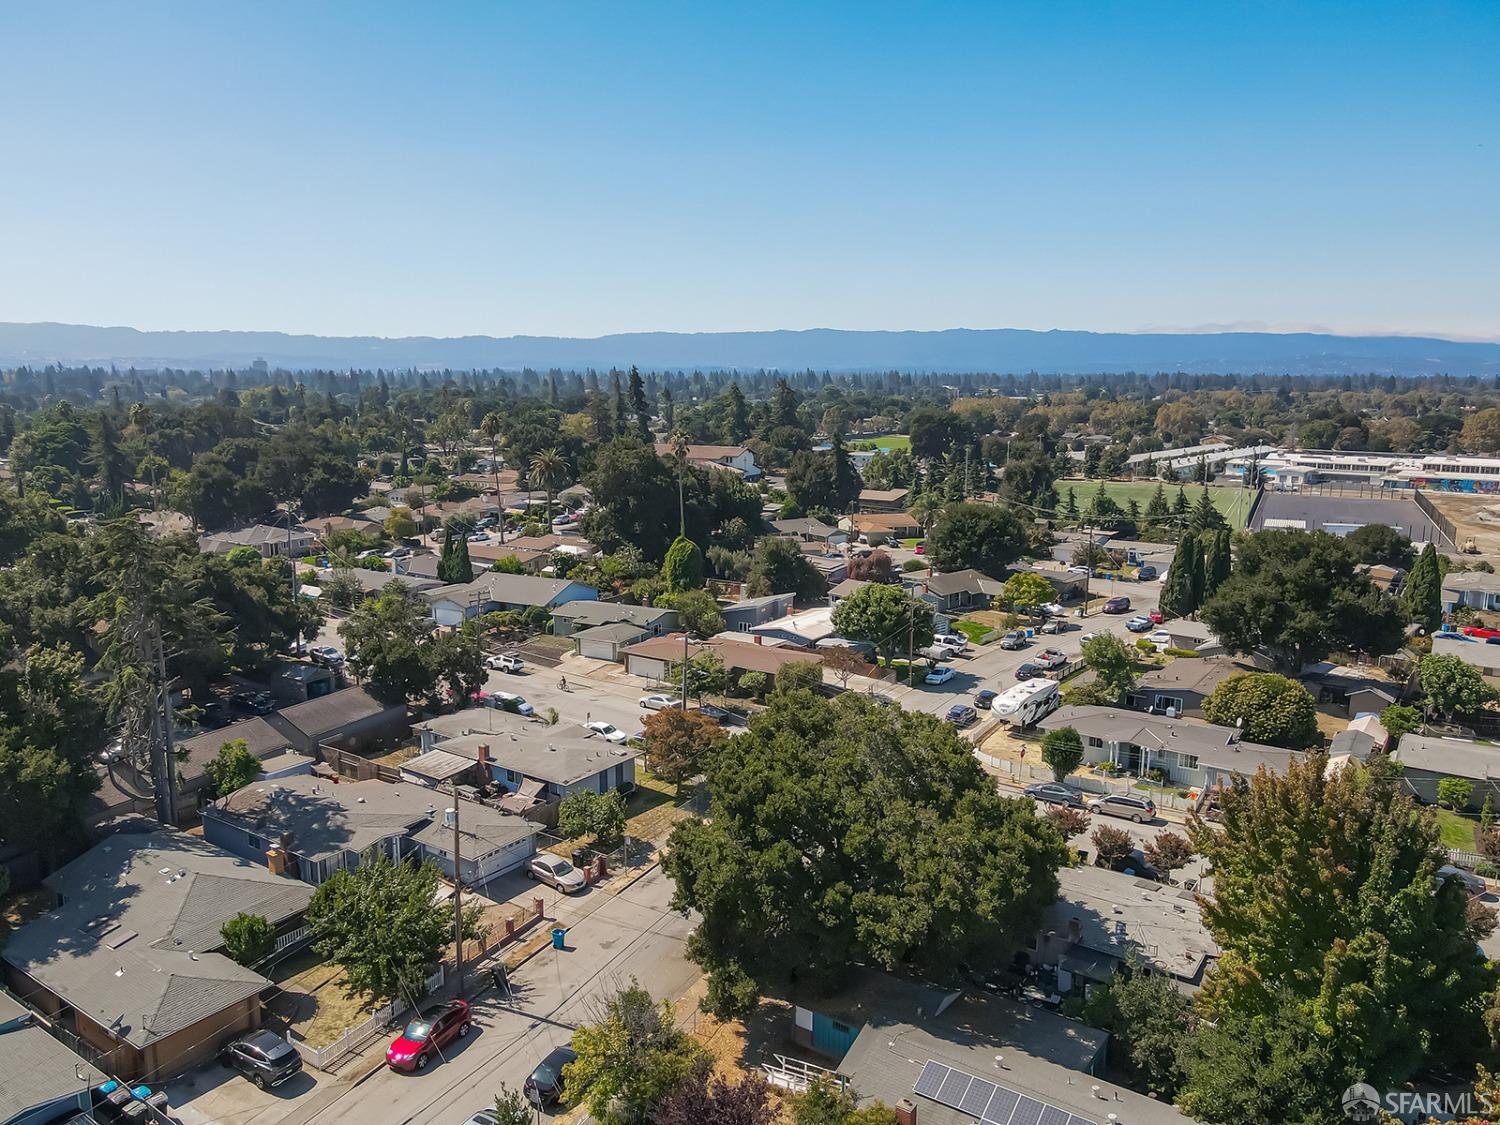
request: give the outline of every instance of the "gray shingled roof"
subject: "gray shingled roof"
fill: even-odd
[[[98,1085],[107,1077],[38,1026],[24,1026],[0,1034],[0,1122],[18,1119],[27,1111],[82,1092],[84,1084],[79,1081],[74,1067],[81,1067],[88,1083]],[[0,1012],[0,1023],[26,1011],[8,997],[0,996],[6,1002]]]
[[[1453,738],[1438,737],[1409,733],[1402,736],[1397,749],[1392,756],[1407,766],[1447,775],[1475,780],[1484,780],[1500,777],[1500,745]]]
[[[568,580],[490,571],[475,578],[473,582],[436,587],[422,592],[422,596],[430,601],[449,599],[465,604],[472,604],[476,592],[480,592],[488,601],[518,605],[546,607],[573,583]]]
[[[495,765],[528,777],[560,785],[569,785],[638,756],[636,751],[612,744],[580,727],[569,729],[538,725],[533,728],[537,733],[527,732],[461,735],[439,742],[438,749],[477,761],[479,745],[488,745],[490,759]]]
[[[558,607],[552,612],[554,617],[573,621],[574,630],[622,622],[648,627],[676,614],[675,610],[667,608],[584,600],[572,602]]]
[[[319,738],[350,724],[394,709],[394,705],[387,704],[379,700],[362,687],[348,687],[308,701],[285,708],[275,713],[275,720],[287,723],[309,737]]]
[[[5,960],[121,1038],[140,1047],[181,1030],[259,992],[271,982],[217,952],[222,924],[241,910],[260,914],[277,923],[301,914],[310,900],[312,888],[225,853],[198,837],[166,832],[113,835],[45,880],[63,899],[59,908],[18,929],[2,953]]]

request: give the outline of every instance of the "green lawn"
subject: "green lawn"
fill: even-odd
[[[1434,808],[1440,832],[1440,841],[1444,847],[1471,852],[1475,850],[1475,822],[1447,809],[1438,807]]]
[[[858,449],[872,446],[876,448],[887,452],[899,449],[910,449],[910,439],[908,435],[902,434],[895,434],[860,440],[852,443],[852,447]]]
[[[1210,498],[1233,528],[1243,528],[1253,494],[1251,490],[1222,486],[1209,486]],[[1103,481],[1105,492],[1123,508],[1127,507],[1130,500],[1135,499],[1143,511],[1154,494],[1158,481]],[[1065,503],[1068,489],[1073,487],[1079,510],[1086,509],[1089,498],[1096,493],[1101,482],[1087,479],[1061,479],[1056,484],[1060,504]],[[1189,483],[1184,486],[1189,504],[1196,503],[1202,486]],[[1169,504],[1176,498],[1176,486],[1163,484]]]

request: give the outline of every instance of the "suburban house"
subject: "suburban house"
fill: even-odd
[[[404,733],[409,725],[404,703],[387,703],[375,697],[367,688],[360,686],[346,688],[272,713],[264,718],[288,739],[293,749],[305,754],[317,755],[320,745],[329,744],[345,750],[355,749]]]
[[[906,512],[876,512],[857,514],[840,518],[838,527],[872,543],[876,537],[883,539],[893,539],[914,538],[922,535],[921,524]]]
[[[748,672],[755,671],[764,673],[773,681],[780,670],[789,664],[814,662],[822,664],[822,656],[803,647],[794,645],[775,646],[734,639],[733,635],[722,635],[689,645],[689,658],[703,652],[711,652],[720,658],[728,672],[736,678]],[[667,680],[671,664],[682,662],[683,657],[683,639],[681,633],[636,643],[625,650],[626,669],[630,674],[658,682]]]
[[[507,541],[507,545],[523,550],[568,555],[584,559],[593,557],[599,553],[598,548],[593,544],[580,536],[548,533],[540,536],[517,536]]]
[[[421,596],[431,605],[435,622],[441,626],[455,627],[472,618],[486,613],[506,611],[524,612],[529,609],[551,610],[574,601],[597,599],[597,589],[566,579],[504,573],[489,571],[469,582],[438,587],[423,592]]]
[[[213,844],[248,860],[266,863],[316,887],[339,870],[353,869],[375,855],[433,861],[449,879],[453,878],[453,825],[447,810],[455,807],[454,796],[409,783],[375,780],[337,783],[311,776],[252,782],[204,812],[204,837]],[[535,851],[536,823],[459,797],[458,814],[461,880],[472,887],[523,865]]]
[[[256,524],[242,529],[216,532],[199,538],[200,551],[212,554],[225,554],[239,547],[253,547],[265,558],[284,557],[300,558],[311,552],[315,539],[314,535],[302,527],[294,526],[290,528]]]
[[[1463,739],[1409,733],[1402,736],[1391,758],[1403,765],[1401,783],[1419,800],[1426,804],[1437,804],[1437,785],[1445,778],[1458,778],[1472,782],[1473,789],[1468,809],[1481,810],[1487,797],[1492,805],[1500,803],[1500,746]]]
[[[493,543],[469,543],[467,549],[472,566],[477,570],[494,568],[496,565],[510,561],[527,573],[538,574],[553,564],[551,552],[526,548],[515,545],[511,540],[504,544]]]
[[[767,642],[782,643],[811,649],[820,641],[836,634],[832,622],[832,606],[823,606],[800,612],[792,611],[783,616],[751,626],[746,632]]]
[[[938,612],[950,617],[988,608],[994,598],[1003,596],[1004,582],[973,569],[966,569],[952,572],[908,575],[904,580],[912,595],[930,603]]]
[[[1364,714],[1378,714],[1397,700],[1402,686],[1387,679],[1375,669],[1322,662],[1304,669],[1299,679],[1318,703],[1335,705],[1344,708],[1348,717],[1354,718]]]
[[[1453,655],[1486,676],[1500,676],[1500,641],[1489,638],[1476,637],[1454,631],[1443,631],[1432,635],[1432,654],[1437,655]]]
[[[7,993],[0,992],[0,1125],[47,1125],[70,1114],[93,1108],[97,1088],[107,1077],[36,1024],[33,1013]]]
[[[418,592],[444,585],[435,575],[436,559],[433,555],[412,560],[423,563],[429,557],[433,559],[434,576],[428,577],[413,572],[397,573],[371,570],[360,567],[322,570],[318,572],[320,583],[335,574],[352,578],[360,588],[364,598],[378,596],[385,586],[394,582]]]
[[[1179,888],[1154,882],[1148,886],[1104,868],[1084,865],[1059,869],[1059,897],[1043,916],[1041,928],[1033,944],[1035,961],[1058,967],[1058,990],[1063,993],[1090,983],[1105,983],[1130,960],[1147,963],[1192,989],[1201,985],[1205,971],[1220,950],[1203,924],[1197,900],[1183,897]]]
[[[832,585],[841,581],[847,577],[848,571],[848,560],[841,554],[830,555],[819,553],[815,554],[805,554],[807,560],[823,579],[826,584]]]
[[[858,508],[861,513],[892,513],[905,512],[911,490],[905,488],[885,489],[877,489],[865,488],[860,491],[858,498]]]
[[[1093,1125],[1113,1115],[1120,1125],[1191,1125],[1191,1121],[1170,1105],[1115,1085],[1102,1077],[1108,1034],[1074,1020],[997,995],[959,993],[861,967],[851,968],[843,988],[831,996],[793,996],[794,1040],[812,1046],[827,1058],[860,1107],[878,1100],[895,1110],[897,1120],[912,1125],[973,1125],[977,1121],[1033,1125]]]
[[[1398,593],[1407,573],[1405,569],[1390,566],[1386,564],[1363,564],[1360,568],[1382,592],[1390,594]]]
[[[1140,677],[1135,687],[1126,694],[1126,705],[1134,709],[1153,713],[1182,715],[1201,712],[1203,702],[1223,681],[1236,674],[1257,670],[1252,666],[1221,655],[1201,658],[1178,658],[1161,667],[1155,668]]]
[[[1168,620],[1162,627],[1169,635],[1169,647],[1187,651],[1195,651],[1206,656],[1223,652],[1222,646],[1213,632],[1205,623],[1184,618]]]
[[[576,792],[603,793],[635,785],[637,751],[610,743],[580,727],[550,727],[543,724],[518,721],[518,717],[503,712],[495,717],[499,732],[480,731],[431,739],[432,753],[446,754],[474,763],[484,781],[497,783],[509,793],[523,792],[542,801],[559,801]],[[412,760],[419,763],[426,754]]]
[[[1450,571],[1441,581],[1441,600],[1443,612],[1451,614],[1460,608],[1467,608],[1484,611],[1500,611],[1500,573],[1488,573],[1480,571]]]
[[[624,623],[639,627],[644,635],[657,636],[677,630],[679,623],[677,610],[614,602],[592,601],[576,601],[557,607],[553,612],[553,630],[556,636],[570,636],[605,625]]]
[[[272,873],[265,865],[232,856],[202,838],[171,831],[113,834],[47,878],[44,885],[58,897],[56,908],[17,929],[2,952],[9,989],[103,1055],[101,1066],[117,1076],[156,1083],[213,1056],[229,1037],[262,1024],[262,992],[273,985],[263,974],[240,966],[222,952],[221,926],[239,912],[261,915],[276,925],[283,945],[295,944],[312,888]]]
[[[1056,601],[1068,602],[1083,596],[1088,584],[1087,576],[1062,569],[1024,564],[1014,564],[1007,568],[1007,578],[1016,574],[1029,573],[1042,577],[1052,584]],[[1094,588],[1093,593],[1100,594],[1100,590]]]
[[[745,446],[700,444],[687,445],[686,457],[689,464],[732,471],[742,476],[747,480],[756,480],[762,475],[752,451]],[[658,442],[655,446],[656,456],[674,461],[678,452],[672,443]]]
[[[847,531],[831,527],[816,518],[772,519],[769,524],[778,535],[806,542],[822,544],[828,547],[836,547],[847,543],[849,536]]]
[[[356,515],[324,516],[306,520],[300,525],[302,529],[325,543],[329,536],[335,532],[347,531],[379,537],[383,535],[383,528],[380,523],[366,515]]]
[[[719,610],[727,632],[747,632],[753,627],[784,617],[792,611],[795,597],[791,592],[746,598],[734,603],[720,605]]]
[[[829,589],[828,600],[831,607],[836,605],[845,598],[851,596],[863,587],[872,584],[867,580],[846,578]]]
[[[1038,722],[1043,732],[1072,726],[1083,739],[1085,763],[1110,762],[1127,774],[1137,776],[1150,769],[1164,769],[1169,783],[1178,787],[1206,788],[1229,783],[1234,777],[1250,777],[1262,766],[1283,774],[1296,753],[1285,749],[1242,741],[1239,730],[1186,718],[1153,715],[1135,711],[1097,706],[1064,706]]]

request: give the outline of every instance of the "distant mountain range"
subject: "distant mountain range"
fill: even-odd
[[[694,333],[647,332],[588,338],[534,337],[328,337],[267,332],[221,331],[144,332],[129,328],[40,323],[0,323],[0,366],[60,364],[192,368],[245,368],[257,359],[287,369],[577,369],[638,366],[648,370],[797,370],[1007,373],[1101,373],[1144,372],[1336,374],[1350,373],[1500,375],[1500,343],[1451,341],[1437,338],[1253,332],[1131,334],[1007,329],[884,332],[831,330]]]

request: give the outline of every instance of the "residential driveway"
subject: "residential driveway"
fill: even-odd
[[[271,1125],[282,1120],[302,1098],[334,1080],[309,1067],[275,1089],[261,1090],[247,1079],[225,1066],[215,1063],[166,1086],[174,1116],[184,1125]]]

